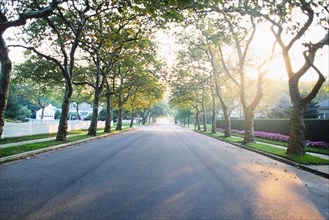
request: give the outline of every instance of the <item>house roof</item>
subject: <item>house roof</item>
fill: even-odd
[[[329,99],[328,99],[324,101],[319,104],[319,108],[321,109],[325,108],[329,108]]]

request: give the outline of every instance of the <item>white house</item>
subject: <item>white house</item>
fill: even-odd
[[[92,105],[88,103],[84,102],[80,104],[79,105],[78,107],[79,111],[79,115],[80,115],[82,119],[86,117],[90,114],[92,114],[93,110],[93,105]],[[69,112],[75,114],[76,112],[76,105],[78,105],[74,102],[70,104],[70,107]],[[103,109],[102,108],[100,105],[98,110],[99,112]]]
[[[56,107],[51,104],[50,104],[44,108],[44,111],[43,120],[54,120],[55,118],[55,113],[57,109]],[[42,116],[42,108],[40,109],[36,112],[36,119],[39,120],[43,118],[41,118]]]
[[[319,113],[319,118],[322,119],[329,119],[329,99],[328,99],[324,101],[319,104],[319,109],[318,107]]]

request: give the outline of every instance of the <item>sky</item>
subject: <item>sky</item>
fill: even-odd
[[[159,49],[158,55],[164,59],[169,66],[175,64],[176,54],[181,47],[176,43],[174,38],[173,33],[176,30],[174,29],[170,31],[159,30],[156,35],[156,39],[159,43],[160,51]],[[264,58],[269,56],[271,51],[274,40],[274,37],[270,30],[268,26],[264,25],[263,26],[259,26],[255,35],[253,42],[251,46],[253,54],[257,55],[256,59]],[[275,55],[270,66],[269,71],[266,75],[267,78],[284,80],[288,79],[285,69],[283,59],[280,51],[279,46],[277,46]],[[329,68],[328,59],[329,61],[329,50],[327,45],[324,48],[318,51],[316,56],[315,63],[316,67],[324,74],[326,78],[329,78],[328,72]],[[297,42],[295,46],[292,48],[290,53],[293,67],[295,71],[302,66],[304,62],[304,58],[302,55],[304,48],[301,44],[301,42]],[[324,31],[319,29],[315,29],[307,34],[308,39],[312,40],[312,42],[316,42],[326,35]],[[302,77],[301,81],[316,81],[318,77],[315,71],[311,69]],[[257,78],[257,72],[252,77]]]

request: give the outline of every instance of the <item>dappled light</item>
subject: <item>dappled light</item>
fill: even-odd
[[[82,0],[12,1],[0,1],[0,139],[4,138],[0,161],[17,161],[0,165],[0,219],[329,219],[329,187],[328,176],[329,138],[324,134],[328,133],[328,58],[329,54],[328,7],[326,0],[254,1],[209,0],[205,1],[186,0],[180,1],[146,0]],[[82,130],[68,137],[69,130]],[[255,119],[262,119],[259,131]],[[50,133],[53,140],[45,138]],[[306,123],[305,119],[311,119],[312,123]],[[305,172],[298,167],[315,173]]]
[[[250,175],[254,176],[254,181],[258,179],[257,191],[256,189],[257,198],[252,203],[254,209],[258,211],[255,217],[258,219],[269,219],[274,216],[279,212],[285,212],[288,219],[309,219],[311,214],[316,219],[325,219],[325,216],[306,198],[300,195],[301,191],[307,192],[307,185],[294,171],[294,169],[288,166],[282,167],[273,162],[266,164],[261,164],[256,162],[251,164],[250,163],[246,164],[242,163],[236,166],[237,168],[242,170]],[[266,208],[267,204],[275,204],[272,211]]]

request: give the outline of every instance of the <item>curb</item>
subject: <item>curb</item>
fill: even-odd
[[[284,163],[292,166],[297,168],[314,174],[325,178],[329,179],[329,174],[327,173],[322,172],[318,170],[313,169],[306,166],[287,159],[265,152],[259,150],[244,146],[245,145],[230,142],[225,140],[225,139],[214,137],[206,134],[200,133],[196,131],[192,130],[195,132],[221,141],[238,147],[257,153]]]
[[[97,139],[104,138],[114,135],[121,134],[130,131],[134,130],[136,128],[129,128],[129,129],[114,133],[103,134],[103,135],[92,137],[85,139],[72,142],[68,143],[61,144],[44,148],[26,152],[18,154],[16,154],[5,157],[0,158],[0,164],[2,164],[5,162],[9,162],[15,160],[22,159],[26,158],[30,156],[35,156],[42,153],[49,152],[62,149],[75,145],[83,143],[86,143]]]

